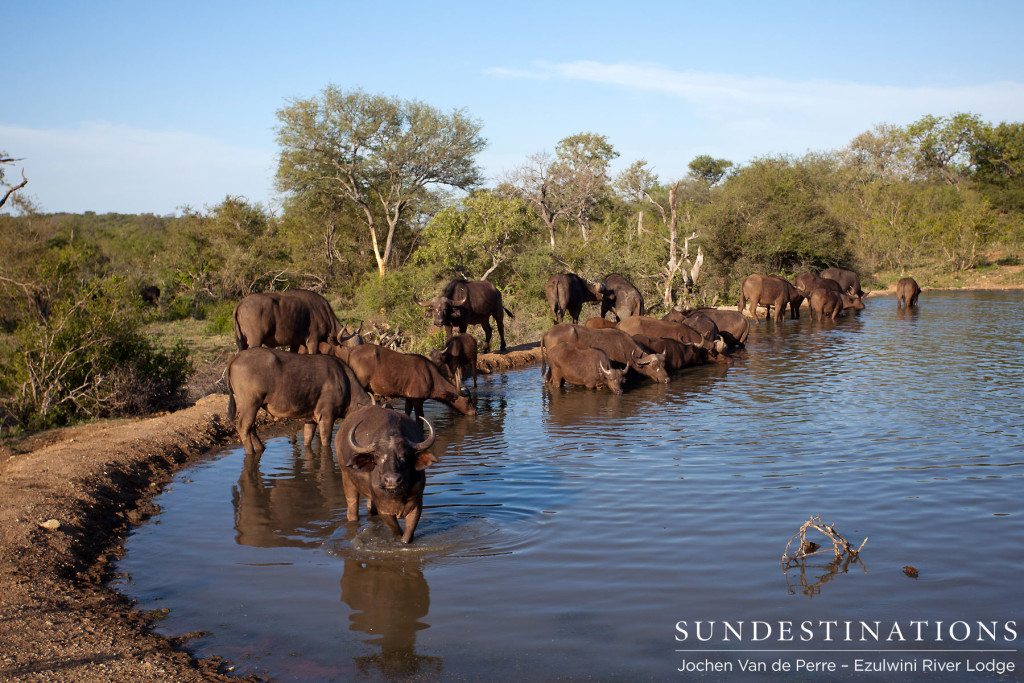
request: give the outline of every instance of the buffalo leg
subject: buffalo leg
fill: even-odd
[[[343,486],[347,509],[347,521],[359,521],[359,511],[358,507],[359,499],[359,493],[356,484],[346,472],[343,466],[342,471]]]
[[[407,398],[406,400],[405,411],[406,415],[414,414],[417,420],[418,419],[423,416],[423,408],[424,398]]]
[[[482,348],[484,352],[489,352],[490,348],[490,343],[492,335],[492,329],[488,321],[484,320],[486,321],[481,322],[480,325],[484,332],[485,338]]]
[[[303,426],[304,446],[307,448],[311,448],[313,440],[315,437],[316,423],[312,421],[306,421]]]
[[[418,524],[422,509],[418,504],[405,516],[405,531],[402,537],[402,542],[406,544],[411,542]]]
[[[237,413],[236,422],[236,428],[243,446],[247,455],[252,455],[264,450],[263,443],[259,438],[255,428],[256,416],[259,410],[259,406],[247,405],[242,407]]]
[[[380,518],[395,536],[402,536],[402,531],[395,516],[390,514],[380,514]]]
[[[500,346],[499,350],[503,352],[506,350],[506,344],[504,334],[504,328],[503,315],[501,311],[499,311],[499,315],[494,316],[495,324],[499,333]]]

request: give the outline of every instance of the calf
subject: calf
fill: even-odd
[[[585,387],[589,389],[596,389],[605,386],[615,394],[621,394],[624,374],[622,369],[613,369],[608,355],[600,349],[583,348],[561,341],[548,351],[549,368],[547,374],[547,380],[553,387],[561,387],[564,382]]]
[[[256,416],[262,407],[275,417],[305,419],[304,432],[305,445],[310,446],[317,426],[323,448],[330,443],[334,423],[353,407],[371,404],[371,399],[350,369],[336,358],[323,355],[302,355],[269,348],[254,348],[240,351],[228,364],[226,379],[229,397],[228,418],[233,421],[245,451],[250,455],[265,448],[255,429]]]
[[[405,413],[423,416],[423,403],[426,398],[443,401],[465,415],[475,415],[477,411],[470,398],[462,396],[460,390],[442,375],[438,367],[424,356],[398,352],[373,344],[364,344],[348,350],[346,360],[361,385],[376,394],[387,397],[404,397],[406,401]]]
[[[435,428],[424,418],[420,418],[427,427],[427,437],[421,437],[415,420],[392,410],[371,406],[354,411],[342,422],[335,448],[343,479],[348,521],[359,521],[359,496],[367,498],[367,515],[379,514],[388,528],[406,544],[411,543],[422,512],[426,468],[438,461],[428,450],[435,440]],[[397,522],[398,517],[406,519],[404,534]]]
[[[469,366],[472,376],[474,389],[477,385],[477,342],[470,334],[460,333],[452,337],[442,349],[433,351],[430,358],[445,373],[447,378],[452,380],[457,387],[461,387],[464,369]]]
[[[865,307],[861,299],[843,292],[837,292],[820,288],[812,291],[809,299],[812,321],[816,316],[819,321],[823,320],[825,316],[828,316],[835,321],[840,312],[845,312],[846,309],[863,310]]]

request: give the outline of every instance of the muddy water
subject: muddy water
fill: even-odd
[[[1013,680],[1022,677],[1024,521],[1024,400],[1024,294],[1018,292],[924,293],[917,312],[898,313],[893,297],[872,298],[861,316],[824,324],[803,320],[760,324],[731,363],[692,368],[666,385],[641,384],[620,395],[569,388],[551,392],[541,383],[539,366],[482,378],[476,395],[480,414],[471,419],[434,404],[427,412],[438,428],[438,464],[428,470],[425,511],[413,545],[401,548],[377,519],[347,525],[340,475],[332,458],[304,451],[300,434],[270,440],[261,460],[247,460],[239,448],[228,448],[180,475],[158,501],[164,511],[130,537],[119,587],[146,609],[168,609],[162,628],[172,633],[205,631],[192,645],[201,655],[223,655],[244,670],[286,681],[426,679],[464,680],[673,680],[705,677],[711,680]],[[779,560],[789,539],[811,515],[819,515],[857,545],[868,536],[861,563],[831,566],[827,554],[784,572]],[[873,666],[904,667],[874,674]]]

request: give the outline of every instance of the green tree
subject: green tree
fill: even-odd
[[[555,160],[549,155],[542,152],[528,157],[528,162],[508,173],[499,189],[505,194],[523,199],[532,208],[547,230],[550,249],[556,249],[556,222],[566,214],[567,206],[563,203],[558,183],[553,171]]]
[[[422,245],[417,249],[416,260],[421,263],[437,263],[444,270],[453,274],[459,273],[475,279],[487,279],[500,266],[509,262],[519,250],[526,239],[535,234],[528,207],[522,200],[502,198],[493,192],[482,189],[461,201],[461,207],[449,207],[438,212],[423,232]]]
[[[979,251],[990,244],[999,234],[999,224],[989,202],[981,195],[972,191],[955,193],[946,188],[945,192],[937,191],[931,196],[932,203],[925,221],[924,229],[945,263],[953,273],[972,269],[976,264]]]
[[[908,140],[914,147],[917,166],[926,174],[937,175],[946,183],[959,191],[961,181],[969,175],[973,169],[974,163],[970,153],[974,147],[983,126],[978,116],[970,113],[958,113],[948,117],[936,117],[928,114],[904,129]]]
[[[690,175],[705,183],[710,187],[718,184],[726,175],[733,166],[732,162],[725,159],[716,159],[708,155],[698,155],[689,164]]]
[[[480,183],[481,177],[474,159],[487,143],[480,135],[481,124],[459,109],[446,114],[422,102],[368,94],[360,90],[344,91],[330,84],[318,97],[291,100],[290,105],[278,111],[277,141],[282,148],[276,182],[281,191],[293,194],[324,192],[338,200],[355,203],[371,241],[380,279],[384,277],[394,244],[396,230],[412,207],[437,188],[471,189]]]

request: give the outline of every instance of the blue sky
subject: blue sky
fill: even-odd
[[[181,206],[212,207],[230,194],[275,206],[276,112],[292,99],[314,97],[328,84],[422,101],[446,111],[463,109],[481,122],[489,145],[478,161],[492,180],[576,132],[605,134],[620,154],[613,171],[645,158],[663,181],[683,177],[692,158],[703,153],[742,164],[760,156],[837,149],[880,122],[905,125],[925,115],[970,111],[991,122],[1024,120],[1024,2],[743,2],[432,2],[51,2],[8,3],[0,14],[6,46],[0,90],[0,149],[25,160],[7,171],[9,179],[27,173],[29,194],[46,211],[174,214]]]

